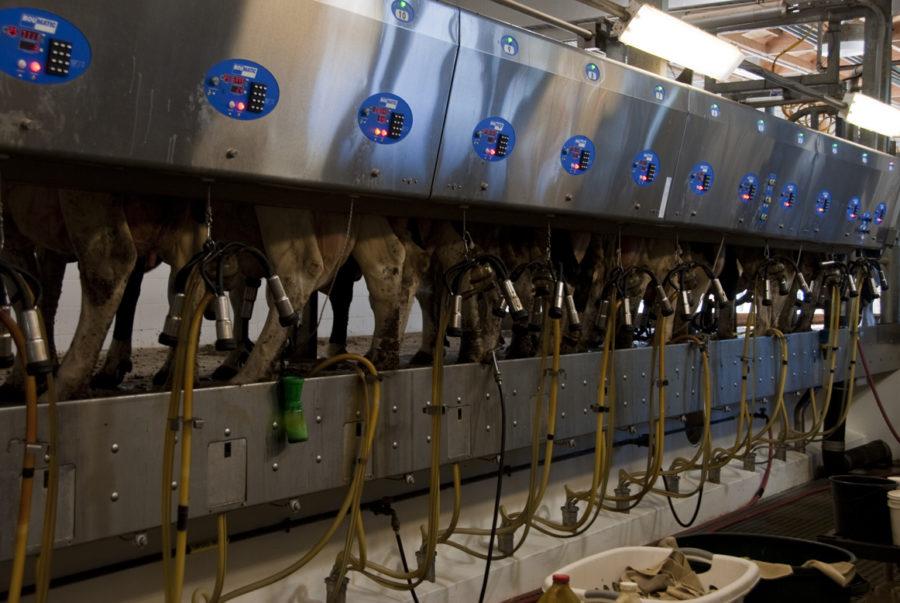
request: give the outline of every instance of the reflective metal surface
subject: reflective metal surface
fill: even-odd
[[[224,3],[163,0],[146,4],[113,1],[34,0],[34,4],[69,18],[80,27],[92,45],[93,62],[89,70],[74,82],[53,86],[35,86],[7,76],[0,77],[0,150],[70,157],[107,163],[252,179],[309,187],[423,196],[429,193],[457,49],[458,15],[456,8],[428,0],[418,1],[414,19],[405,24],[391,13],[391,0],[274,0],[263,7],[249,0]],[[237,121],[217,112],[206,98],[204,75],[214,65],[226,59],[246,59],[264,65],[278,80],[281,101],[271,114],[252,121]],[[400,144],[379,144],[366,138],[357,126],[359,105],[371,95],[397,94],[412,106],[414,127]],[[20,2],[1,0],[0,7],[18,6]]]
[[[91,43],[92,61],[85,74],[67,83],[40,87],[3,74],[0,78],[0,152],[50,156],[247,181],[389,197],[410,196],[454,203],[582,215],[603,220],[679,226],[845,246],[882,247],[897,219],[900,175],[886,155],[808,130],[750,108],[497,21],[431,0],[411,2],[400,12],[391,0],[274,0],[262,11],[248,0],[224,4],[168,1],[132,6],[110,0],[89,3],[35,0],[39,7],[73,20]],[[253,116],[207,94],[230,92],[207,71],[231,59],[257,63],[277,81],[278,103]],[[761,188],[745,203],[739,199],[738,186],[751,173]],[[691,177],[700,164],[715,178],[701,196]],[[885,220],[860,231],[861,217],[874,212],[880,202],[887,205]],[[507,126],[507,131],[473,139],[477,123]],[[860,220],[846,220],[846,202],[858,195]],[[817,214],[816,201],[822,190],[831,193],[829,211]],[[645,180],[639,173],[648,157],[653,165]],[[571,141],[593,149],[588,159]],[[783,197],[787,184],[792,195],[786,208]],[[16,4],[0,0],[0,9]]]
[[[203,420],[202,429],[194,429],[190,516],[204,516],[228,508],[260,505],[346,485],[358,441],[356,405],[360,389],[357,377],[345,375],[308,379],[302,392],[310,439],[304,443],[288,444],[281,423],[274,384],[200,389],[195,394],[195,416]],[[168,394],[154,394],[69,402],[60,404],[60,461],[64,468],[57,542],[69,545],[140,531],[158,525],[161,452]],[[369,478],[398,476],[428,468],[430,418],[424,412],[432,374],[428,368],[384,373],[382,411]],[[496,454],[499,416],[496,388],[489,368],[478,365],[453,365],[445,371],[442,463]],[[558,415],[557,439],[592,434],[596,423],[591,406],[595,401],[600,353],[563,356]],[[617,426],[645,430],[649,412],[657,413],[658,403],[650,390],[653,367],[650,348],[616,351],[615,356],[618,395]],[[508,412],[508,450],[529,447],[539,359],[501,361]],[[700,391],[701,363],[697,351],[683,344],[667,347],[667,416],[675,418],[702,407]],[[715,403],[720,406],[717,419],[734,413],[739,399],[742,339],[709,342]],[[821,384],[825,378],[818,332],[788,335],[790,362],[787,391],[798,391]],[[21,466],[24,408],[0,408],[0,492],[17,492]],[[896,346],[900,339],[898,324],[867,329],[862,337],[873,372],[898,369]],[[770,339],[759,338],[755,345],[752,376],[759,404],[764,404],[774,392],[780,359]],[[0,496],[0,561],[11,555],[10,526],[14,525],[17,497]],[[46,430],[45,406],[40,407],[39,428]],[[46,441],[46,431],[39,432],[39,441]],[[36,520],[32,532],[39,535]]]

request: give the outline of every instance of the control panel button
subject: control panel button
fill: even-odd
[[[363,134],[370,140],[379,144],[393,144],[401,141],[408,135],[411,130],[413,122],[413,116],[411,108],[405,100],[398,96],[390,93],[382,93],[368,97],[361,105],[357,113],[359,127]]]
[[[751,173],[743,177],[738,187],[738,201],[745,204],[749,204],[755,202],[760,189],[759,177],[755,174]]]
[[[769,217],[769,212],[774,201],[775,187],[777,183],[777,175],[771,172],[766,178],[763,193],[763,199],[761,204],[757,213],[757,218],[758,222],[763,223],[767,222]]]
[[[87,70],[91,60],[91,48],[83,33],[73,24],[59,16],[44,10],[28,8],[0,9],[0,44],[0,71],[20,80],[38,84],[54,84],[67,82],[80,76]]]
[[[475,153],[484,160],[492,162],[502,161],[512,154],[516,143],[516,135],[513,126],[506,120],[501,117],[494,116],[482,120],[476,127],[472,135],[472,142]]]
[[[799,193],[797,185],[794,183],[788,183],[782,188],[780,196],[780,202],[783,207],[787,209],[793,208],[797,201]]]
[[[846,217],[849,222],[854,222],[858,220],[860,216],[861,208],[861,201],[859,197],[852,197],[848,202],[846,210]]]
[[[886,218],[887,211],[887,207],[886,203],[879,203],[873,213],[873,222],[877,225],[883,224]]]
[[[649,186],[655,182],[658,177],[660,169],[660,160],[658,155],[652,150],[644,150],[637,154],[632,163],[632,180],[639,186],[644,187]]]
[[[818,216],[823,216],[827,213],[831,206],[832,200],[832,195],[828,190],[824,190],[819,193],[816,202],[816,207],[815,211]]]
[[[688,189],[695,195],[700,196],[704,195],[710,191],[713,185],[715,178],[713,167],[708,162],[701,162],[694,165],[689,175],[688,182]]]
[[[579,175],[583,174],[593,165],[596,154],[596,149],[592,140],[585,136],[574,136],[566,141],[561,151],[561,163],[564,170],[571,175]]]
[[[213,66],[204,76],[206,97],[212,107],[222,114],[232,119],[241,120],[253,120],[266,116],[274,110],[279,100],[279,86],[273,74],[261,64],[245,59],[238,58],[220,62]]]

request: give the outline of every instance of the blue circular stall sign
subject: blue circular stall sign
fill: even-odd
[[[593,82],[599,82],[602,78],[602,73],[599,67],[596,63],[589,63],[585,65],[585,75],[587,79]]]
[[[502,161],[512,154],[516,141],[516,135],[513,126],[506,120],[501,117],[494,116],[486,118],[477,125],[472,135],[473,148],[477,155],[483,159],[490,162]]]
[[[859,197],[854,197],[848,202],[846,212],[847,220],[851,222],[855,222],[859,218],[861,206],[861,201]]]
[[[391,6],[391,12],[397,20],[403,23],[410,23],[414,21],[415,17],[415,9],[410,0],[395,0]]]
[[[832,194],[827,190],[822,190],[817,197],[816,202],[816,214],[821,217],[825,215],[831,207],[832,199]]]
[[[519,45],[516,39],[511,35],[506,34],[500,40],[500,45],[503,52],[508,55],[513,56],[517,55],[519,51]]]
[[[403,98],[390,93],[381,93],[370,96],[362,103],[358,111],[358,124],[363,134],[370,140],[379,144],[394,144],[404,139],[412,129],[413,123],[413,116],[411,108]]]
[[[742,203],[747,204],[755,202],[760,188],[759,177],[753,173],[748,173],[741,181],[738,188],[738,200]]]
[[[16,79],[37,84],[58,84],[68,82],[82,75],[89,67],[92,56],[90,44],[78,27],[56,14],[43,10],[28,8],[10,8],[0,10],[0,70]]]
[[[660,168],[660,160],[658,155],[653,150],[649,150],[640,151],[635,157],[632,164],[632,180],[639,186],[644,187],[649,186],[655,181],[659,174]]]
[[[879,203],[874,212],[873,217],[874,223],[877,225],[881,225],[885,221],[887,212],[887,207],[886,203]]]
[[[799,190],[796,183],[791,182],[785,185],[782,189],[780,196],[780,201],[782,206],[787,209],[791,209],[796,205],[799,195]]]
[[[713,167],[708,162],[698,162],[692,169],[688,179],[689,188],[693,194],[700,196],[704,195],[710,191],[713,185],[715,178]]]
[[[232,119],[247,121],[261,118],[272,112],[278,104],[280,92],[277,80],[270,71],[258,63],[245,59],[229,59],[218,63],[206,73],[204,82],[206,99],[218,112]]]
[[[575,176],[583,174],[593,165],[596,155],[596,149],[594,144],[590,138],[581,135],[569,138],[562,147],[561,154],[561,163],[566,172]]]

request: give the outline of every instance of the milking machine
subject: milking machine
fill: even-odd
[[[40,283],[28,273],[0,259],[0,296],[4,301],[0,316],[5,344],[2,350],[5,365],[13,362],[10,341],[15,345],[20,366],[25,376],[24,390],[26,407],[25,436],[21,442],[24,450],[21,473],[21,483],[8,595],[10,603],[16,603],[20,600],[26,563],[28,534],[37,457],[42,453],[47,465],[47,477],[40,550],[36,564],[36,601],[45,602],[48,595],[56,518],[56,510],[59,474],[57,401],[52,362],[38,305],[41,294]],[[48,430],[48,443],[38,442],[38,378],[42,378],[46,387]],[[18,311],[18,321],[13,319],[8,286],[12,287]]]

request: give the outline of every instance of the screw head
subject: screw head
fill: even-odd
[[[170,486],[172,490],[176,490],[178,488],[178,484],[177,481],[172,481],[170,485]]]
[[[396,441],[393,441],[392,443],[392,447],[393,449],[397,449],[399,445],[400,444]]]
[[[117,443],[113,443],[110,448],[112,453],[117,453],[119,449],[119,447]]]
[[[272,468],[273,472],[277,472],[279,468],[279,466],[278,462],[273,462],[272,464]]]
[[[277,430],[279,425],[277,421],[273,421],[272,425],[272,429],[275,430]]]
[[[486,431],[489,432],[491,431],[491,427],[490,425],[486,425],[485,428]]]
[[[317,463],[321,463],[322,461],[322,456],[320,455],[316,455],[315,459]]]
[[[110,500],[113,502],[116,502],[119,498],[119,494],[117,491],[113,491],[110,496]]]
[[[322,418],[321,415],[318,415],[315,417],[316,423],[320,423],[322,422]]]
[[[398,411],[398,407],[397,405],[393,405],[392,408],[392,412],[396,413]]]
[[[226,427],[224,430],[224,435],[227,437],[231,435],[231,431],[230,428]]]

